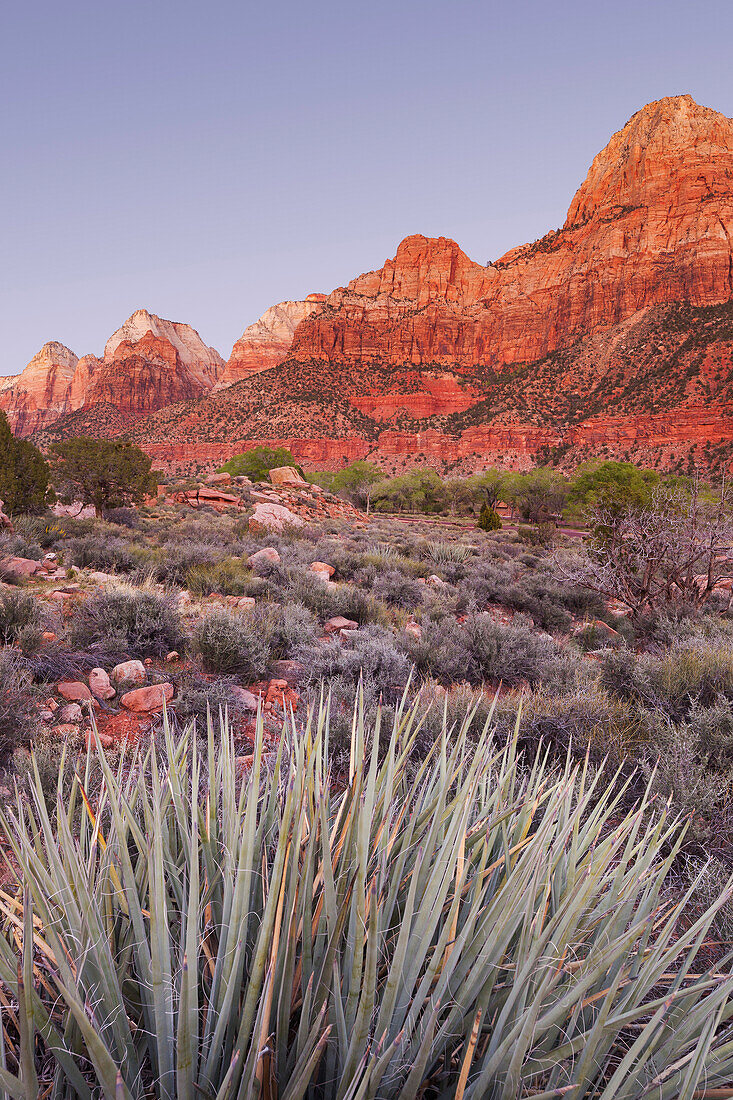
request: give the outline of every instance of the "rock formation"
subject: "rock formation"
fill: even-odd
[[[303,320],[319,309],[326,296],[322,294],[312,294],[302,301],[285,301],[271,307],[255,322],[247,327],[234,346],[226,366],[217,383],[216,388],[223,388],[241,379],[278,365],[286,358],[291,346],[296,329]]]
[[[192,326],[164,320],[144,310],[137,310],[107,342],[103,359],[88,354],[80,358],[59,343],[47,343],[19,376],[7,379],[0,391],[0,407],[6,410],[13,431],[18,435],[30,435],[45,428],[59,419],[100,405],[119,413],[117,426],[149,414],[165,405],[195,398],[210,390],[225,367],[219,352],[206,346]]]
[[[0,404],[14,401],[23,431],[61,415],[53,431],[130,432],[164,465],[216,462],[252,443],[287,444],[301,463],[335,466],[364,456],[396,466],[427,460],[470,469],[491,460],[525,465],[539,454],[571,461],[606,448],[608,452],[673,466],[687,456],[722,459],[733,452],[733,122],[684,95],[646,105],[599,153],[571,203],[565,225],[485,266],[471,261],[453,240],[408,236],[381,269],[360,276],[328,295],[272,307],[239,340],[226,367],[191,329],[138,312],[110,339],[103,361],[89,360],[66,398],[56,392],[73,366],[55,367],[53,385],[38,385],[34,407],[23,414],[21,380],[0,392]]]
[[[12,429],[17,435],[28,435],[72,410],[69,400],[69,390],[78,362],[77,356],[68,348],[57,342],[49,342],[35,355],[16,379],[6,379],[0,394],[0,406],[6,413]]]

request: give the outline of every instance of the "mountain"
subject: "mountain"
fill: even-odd
[[[365,455],[393,468],[423,460],[468,470],[491,460],[519,466],[547,456],[571,462],[600,451],[674,467],[692,460],[710,465],[733,452],[733,121],[685,96],[675,96],[646,105],[599,153],[572,201],[564,225],[484,266],[471,260],[453,240],[412,235],[401,242],[393,259],[326,296],[274,307],[244,333],[209,391],[175,398],[185,387],[171,386],[148,416],[133,418],[131,402],[122,415],[111,388],[55,422],[53,433],[128,431],[163,464],[180,467],[220,460],[251,442],[287,443],[304,463],[334,465]]]
[[[189,325],[165,320],[145,310],[138,310],[108,339],[102,360],[91,354],[81,358],[59,343],[47,343],[18,376],[5,379],[0,392],[0,407],[6,411],[13,431],[19,435],[33,435],[62,418],[103,404],[118,415],[117,429],[168,404],[193,399],[211,390],[226,366],[218,352],[206,346],[197,332]]]
[[[312,294],[302,301],[286,301],[268,308],[258,320],[246,328],[234,347],[224,370],[217,381],[216,388],[221,389],[251,375],[278,365],[285,359],[292,344],[294,333],[302,321],[319,310],[326,296],[322,294]]]

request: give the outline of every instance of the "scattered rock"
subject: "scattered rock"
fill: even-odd
[[[404,627],[404,631],[419,640],[422,636],[422,627],[416,622],[407,622]]]
[[[252,597],[242,596],[237,599],[236,605],[239,610],[252,610],[256,605],[256,600]]]
[[[119,583],[119,577],[102,571],[93,571],[87,574],[89,580],[98,585],[104,585],[110,583]]]
[[[86,684],[80,682],[62,681],[56,684],[56,691],[67,701],[75,702],[92,701],[92,694],[89,688]]]
[[[64,740],[79,733],[79,726],[72,723],[63,723],[53,728],[51,732],[54,736]]]
[[[112,671],[111,678],[116,684],[125,683],[144,683],[147,677],[146,670],[142,662],[138,660],[130,660],[116,665]]]
[[[167,663],[174,663],[180,660],[180,655],[178,651],[172,650],[167,654],[165,659]]]
[[[439,587],[448,587],[447,583],[442,578],[437,575],[433,574],[427,578],[427,584],[432,586]]]
[[[335,568],[327,563],[316,561],[310,565],[310,571],[327,581],[335,574]]]
[[[607,646],[616,647],[623,644],[623,638],[619,633],[602,620],[594,619],[575,628],[573,632],[574,636],[584,636],[591,637],[598,642]]]
[[[100,746],[106,750],[111,749],[115,747],[115,738],[105,733],[92,730],[86,732],[86,745],[89,750],[98,750]]]
[[[294,467],[285,466],[270,469],[269,474],[269,478],[274,486],[287,485],[306,486],[309,484]]]
[[[21,578],[33,576],[37,574],[41,569],[41,563],[34,560],[20,557],[10,556],[0,560],[0,572],[12,577]]]
[[[336,633],[342,630],[352,631],[358,629],[359,625],[356,621],[349,620],[343,616],[336,616],[326,621],[324,625],[324,633],[329,634]]]
[[[60,709],[59,713],[59,717],[62,723],[80,723],[83,719],[83,712],[81,707],[78,703],[74,702],[67,704]]]
[[[4,511],[4,502],[0,499],[0,529],[8,530],[10,533],[14,533],[14,528],[12,522],[9,517]]]
[[[224,471],[219,473],[213,473],[206,478],[206,483],[210,485],[219,485],[230,484],[232,480],[232,475]]]
[[[250,567],[255,567],[260,564],[270,563],[275,564],[279,564],[281,560],[279,553],[274,547],[266,547],[249,555],[247,560]]]
[[[110,679],[106,671],[102,667],[98,667],[91,670],[89,677],[89,686],[92,694],[98,699],[111,699],[116,693],[110,682]]]
[[[41,642],[44,644],[49,644],[55,642],[57,639],[57,635],[52,631],[44,631],[41,635]]]
[[[256,696],[250,691],[235,684],[231,689],[231,695],[237,702],[242,709],[252,712],[256,712],[258,704]]]
[[[305,525],[305,521],[298,515],[281,505],[273,503],[258,503],[253,514],[249,520],[249,530],[254,533],[268,532],[281,533],[288,528],[298,528]]]
[[[173,697],[173,684],[167,683],[152,685],[132,690],[124,694],[121,698],[121,704],[127,709],[136,713],[150,713],[162,710],[165,703],[169,703]]]

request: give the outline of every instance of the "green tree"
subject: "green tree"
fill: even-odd
[[[360,507],[365,507],[369,510],[373,486],[384,479],[384,473],[380,467],[365,460],[356,461],[336,472],[331,479],[330,491],[334,493],[340,493],[345,496],[353,503]]]
[[[435,470],[427,467],[409,471],[399,476],[376,483],[372,490],[372,501],[375,509],[383,512],[398,511],[433,513],[445,512],[447,505],[447,493],[445,485]]]
[[[240,454],[233,455],[217,472],[225,472],[235,476],[245,476],[254,482],[266,480],[270,469],[286,466],[298,468],[291,451],[283,447],[273,448],[262,446],[257,446]]]
[[[653,492],[660,480],[659,475],[653,470],[639,468],[629,462],[609,461],[585,463],[577,469],[569,487],[568,502],[570,511],[583,516],[591,515],[601,509],[613,515],[620,515],[630,508],[646,507],[650,502]]]
[[[43,511],[53,495],[49,490],[50,472],[48,464],[39,450],[28,441],[16,439],[12,433],[6,414],[0,410],[0,497],[8,514]]]
[[[500,517],[494,508],[489,506],[488,502],[484,502],[480,510],[478,521],[478,525],[482,530],[489,531],[499,530],[502,526]]]
[[[52,476],[60,499],[67,504],[79,500],[94,507],[97,516],[101,517],[107,509],[138,502],[157,491],[157,476],[151,471],[152,459],[131,442],[118,440],[100,440],[87,437],[78,437],[54,444],[48,453],[52,464]]]
[[[568,489],[568,482],[562,474],[548,467],[538,467],[532,471],[510,475],[502,491],[503,498],[511,503],[523,520],[540,525],[552,523],[557,514],[561,512],[567,499]]]

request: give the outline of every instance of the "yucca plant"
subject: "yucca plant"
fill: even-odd
[[[681,898],[664,892],[683,835],[677,823],[642,800],[632,813],[622,812],[622,787],[577,765],[554,771],[544,754],[523,765],[513,744],[495,745],[489,723],[477,743],[468,740],[471,713],[457,730],[445,721],[432,753],[416,771],[409,754],[418,729],[417,711],[402,703],[389,736],[365,727],[362,707],[355,710],[349,774],[333,778],[328,767],[328,704],[311,712],[302,730],[287,726],[274,760],[264,751],[261,724],[252,760],[237,763],[225,720],[217,738],[209,722],[207,775],[191,730],[176,744],[166,726],[163,745],[114,767],[101,755],[104,783],[92,806],[86,788],[88,775],[74,775],[70,797],[61,775],[56,811],[49,817],[39,780],[0,815],[2,833],[24,878],[19,895],[0,897],[7,919],[0,947],[3,1028],[0,1032],[0,1088],[13,1098],[133,1098],[313,1100],[513,1100],[524,1096],[688,1100],[733,1080],[733,979],[696,962],[715,912],[732,895],[730,882],[702,918],[688,908],[694,885]]]
[[[426,545],[426,556],[431,560],[440,565],[451,564],[459,564],[468,560],[475,548],[469,545],[455,541],[427,540]]]

